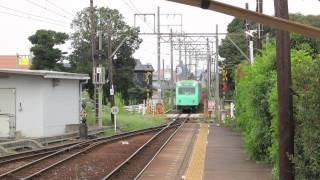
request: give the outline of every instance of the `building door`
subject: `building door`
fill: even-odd
[[[0,89],[0,137],[12,137],[14,136],[15,128],[15,115],[16,111],[15,106],[15,98],[16,100],[15,93],[15,89]]]

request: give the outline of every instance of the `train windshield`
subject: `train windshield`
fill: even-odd
[[[194,95],[195,93],[195,88],[191,87],[180,87],[178,90],[179,95]]]

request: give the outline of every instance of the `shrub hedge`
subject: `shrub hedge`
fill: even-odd
[[[247,154],[250,159],[267,162],[273,164],[273,172],[275,179],[278,179],[278,112],[276,70],[275,49],[275,44],[266,44],[262,56],[257,57],[254,64],[243,63],[238,66],[236,76],[236,88],[235,97],[236,117],[235,121],[236,127],[242,131],[244,135],[244,143]],[[296,179],[320,179],[320,96],[319,92],[320,86],[320,60],[311,57],[308,45],[304,45],[305,49],[295,50],[293,49],[291,53],[292,73],[293,84],[292,89],[294,104],[295,136],[295,152],[293,161],[295,166]]]

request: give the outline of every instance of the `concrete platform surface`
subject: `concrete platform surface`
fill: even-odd
[[[271,167],[267,166],[268,165],[259,164],[254,161],[246,160],[245,153],[243,148],[242,141],[241,137],[239,133],[234,132],[228,128],[211,125],[209,129],[208,141],[206,153],[206,157],[204,173],[204,179],[207,180],[272,180]]]
[[[188,165],[192,150],[193,142],[196,138],[197,132],[198,134],[199,124],[193,123],[186,123],[181,129],[171,140],[168,144],[152,162],[146,170],[139,179],[146,180],[168,180],[181,179]]]

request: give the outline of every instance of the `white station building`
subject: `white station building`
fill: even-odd
[[[65,133],[66,125],[73,124],[79,124],[80,120],[81,98],[82,86],[90,77],[86,74],[80,74],[60,72],[51,71],[35,70],[7,69],[0,69],[0,138],[13,137],[18,133],[25,137],[42,137],[58,135]]]

